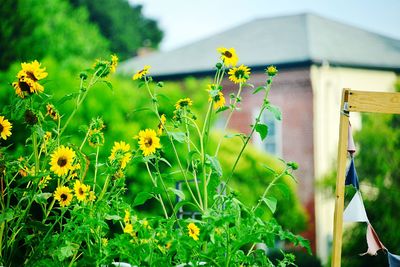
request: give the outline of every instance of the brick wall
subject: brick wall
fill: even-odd
[[[299,180],[298,189],[298,195],[309,216],[309,227],[307,231],[301,234],[311,241],[313,250],[315,253],[315,222],[314,199],[314,158],[313,135],[313,96],[310,78],[310,72],[309,68],[301,68],[303,69],[280,70],[279,75],[275,78],[270,95],[270,101],[272,104],[280,107],[282,112],[282,156],[285,160],[299,162],[299,169],[294,173]],[[263,97],[258,94],[252,95],[252,89],[248,88],[243,91],[242,111],[234,114],[229,127],[244,133],[249,133],[250,126],[254,121],[254,107],[260,107]],[[252,73],[250,82],[256,87],[265,84],[266,75],[262,72]],[[226,80],[223,82],[224,92],[236,90],[237,86],[233,86],[230,81]]]

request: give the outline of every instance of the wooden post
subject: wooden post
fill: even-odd
[[[336,188],[335,211],[334,216],[334,227],[333,246],[332,263],[332,267],[340,267],[341,261],[342,233],[343,223],[344,197],[345,179],[345,175],[347,155],[348,131],[349,121],[348,102],[349,90],[345,88],[342,93],[341,109],[340,120],[339,132],[338,153],[337,171]]]
[[[349,112],[366,112],[377,113],[400,114],[400,93],[355,91],[348,89],[343,89],[342,95],[339,133],[338,154],[335,207],[334,220],[333,248],[332,257],[332,267],[341,267],[341,261],[342,238],[343,226],[344,194],[345,182],[345,177],[347,152],[349,117]]]

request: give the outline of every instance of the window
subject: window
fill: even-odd
[[[254,143],[259,147],[271,154],[278,156],[282,156],[282,125],[281,121],[276,120],[273,114],[269,111],[265,111],[262,116],[260,122],[268,126],[268,134],[266,138],[262,141],[258,133],[255,133],[254,138]],[[254,119],[258,114],[259,111],[254,111]]]

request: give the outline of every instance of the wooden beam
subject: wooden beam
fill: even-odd
[[[349,90],[348,103],[348,110],[352,112],[362,112],[381,113],[396,114],[400,114],[400,93],[378,92],[356,91]]]
[[[342,93],[340,121],[339,133],[337,170],[336,189],[335,209],[334,218],[334,231],[333,242],[332,263],[331,267],[340,267],[341,263],[342,236],[343,226],[344,195],[345,183],[345,176],[347,156],[348,131],[349,121],[349,114],[345,110],[345,105],[348,101],[350,90],[345,88]]]

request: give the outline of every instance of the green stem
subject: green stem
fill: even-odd
[[[169,217],[165,207],[165,205],[162,198],[161,194],[157,194],[156,197],[156,198],[160,203],[161,205],[166,219],[170,218]],[[149,175],[153,183],[154,187],[158,187],[156,179],[153,176],[149,167],[148,162],[145,162],[146,167]],[[164,187],[165,192],[168,196],[168,193],[166,187]]]
[[[226,131],[232,116],[236,108],[236,104],[238,103],[238,100],[242,91],[242,83],[240,83],[238,91],[236,95],[235,100],[232,107],[227,119],[224,126],[223,130],[224,134]],[[219,141],[214,155],[215,157],[217,156],[222,142],[224,137],[221,137]]]
[[[33,146],[35,161],[35,175],[37,175],[39,171],[40,166],[39,165],[39,158],[38,151],[37,136],[35,131],[32,132]]]
[[[99,197],[98,200],[99,202],[103,197],[104,195],[107,190],[108,185],[110,180],[110,175],[107,175],[105,182],[103,186],[103,188]]]
[[[99,150],[99,146],[97,146],[96,154],[95,163],[95,170],[94,174],[93,189],[95,193],[96,187],[97,176],[98,168],[98,162]]]

